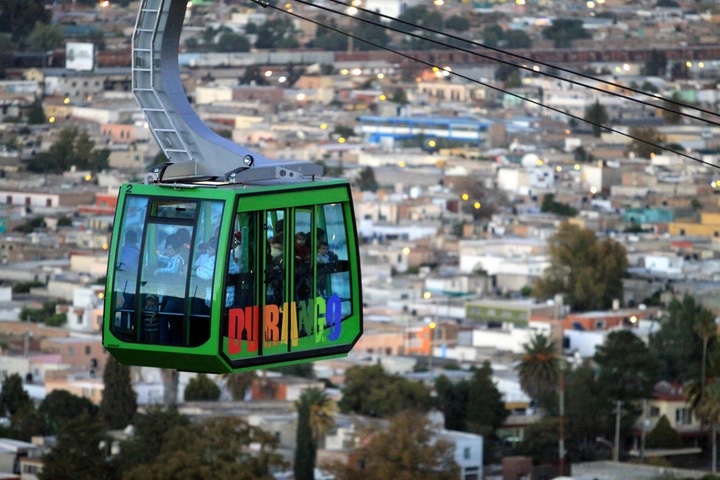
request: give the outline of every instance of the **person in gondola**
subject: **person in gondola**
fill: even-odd
[[[174,345],[182,344],[183,306],[183,298],[175,294],[184,288],[181,284],[184,279],[186,266],[181,254],[182,242],[177,236],[171,235],[166,239],[164,254],[159,254],[156,258],[165,265],[156,269],[154,275],[163,279],[164,287],[168,289],[169,294],[164,295],[161,303],[160,334],[160,343],[168,343]]]

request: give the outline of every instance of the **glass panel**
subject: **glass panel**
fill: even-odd
[[[284,298],[284,290],[285,264],[284,251],[285,245],[284,232],[285,212],[282,210],[273,211],[267,212],[265,227],[267,242],[266,253],[267,251],[266,268],[266,299],[265,304],[271,304],[282,306]]]
[[[297,326],[296,331],[292,332],[293,338],[303,338],[312,335],[315,331],[315,321],[314,317],[315,307],[315,283],[314,279],[315,271],[312,252],[313,224],[313,213],[311,209],[296,209],[294,225],[295,229],[294,242],[294,278],[293,282],[294,294],[294,304],[296,319],[292,324]]]
[[[148,202],[147,197],[128,196],[125,201],[124,210],[118,235],[122,243],[114,269],[113,295],[115,312],[112,317],[114,319],[111,328],[114,335],[125,341],[133,341],[136,337],[135,306],[137,278],[140,259],[139,241],[143,235]]]
[[[224,300],[224,305],[227,309],[226,317],[228,326],[227,331],[228,340],[227,349],[228,354],[242,358],[259,355],[260,337],[260,311],[257,305],[255,288],[256,256],[257,249],[256,242],[256,213],[240,213],[235,220],[229,247]]]
[[[210,331],[211,305],[218,241],[216,225],[221,225],[224,203],[205,201],[200,203],[200,206],[194,243],[192,267],[188,294],[190,303],[190,316],[188,330],[188,343],[191,347],[200,345],[209,339]]]
[[[140,341],[144,343],[156,343],[174,345],[186,344],[185,301],[187,297],[186,287],[188,283],[188,265],[193,228],[191,226],[165,223],[148,223],[144,240],[145,261],[141,272],[140,295],[141,326]]]
[[[322,265],[322,273],[326,274],[326,278],[318,280],[318,288],[325,290],[326,299],[335,296],[341,300],[341,318],[346,318],[352,313],[350,300],[351,288],[348,258],[349,259],[347,235],[345,225],[344,209],[342,204],[330,204],[321,206],[321,217],[325,223],[324,227],[319,225],[317,229],[318,245],[328,243],[328,262]]]

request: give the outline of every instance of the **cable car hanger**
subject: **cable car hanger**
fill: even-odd
[[[180,36],[188,4],[187,0],[142,0],[132,38],[132,91],[144,114],[153,137],[170,162],[151,167],[145,178],[146,183],[192,182],[206,180],[217,180],[232,183],[276,183],[292,181],[313,180],[324,173],[322,167],[310,162],[294,161],[280,162],[271,160],[217,134],[200,119],[189,103],[181,80],[178,58]],[[251,0],[267,8],[267,2]]]

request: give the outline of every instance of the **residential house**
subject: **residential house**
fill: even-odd
[[[42,349],[54,353],[61,355],[62,363],[69,365],[71,369],[91,375],[95,374],[103,371],[107,360],[108,352],[103,348],[99,334],[98,336],[76,337],[67,337],[47,338],[42,341]]]

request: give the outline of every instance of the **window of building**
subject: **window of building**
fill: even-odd
[[[91,353],[91,347],[89,346],[85,346],[85,355],[90,355]]]
[[[68,347],[67,352],[68,356],[74,356],[74,348],[72,347]]]
[[[470,459],[471,457],[471,451],[470,447],[465,447],[463,451],[463,458],[466,459]]]
[[[650,417],[659,417],[660,413],[660,409],[658,407],[652,406],[650,409]]]
[[[692,422],[692,414],[688,408],[676,408],[676,425],[690,425]]]

